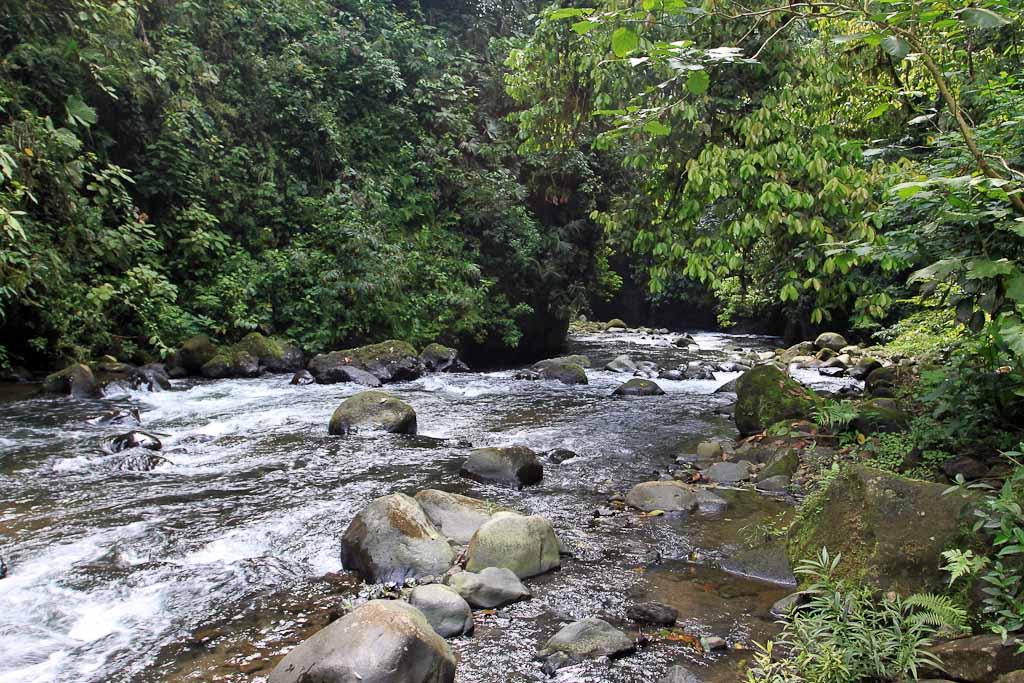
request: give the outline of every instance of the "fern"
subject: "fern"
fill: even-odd
[[[948,596],[926,593],[928,594],[914,594],[903,600],[903,605],[914,610],[909,617],[910,621],[915,624],[924,624],[940,628],[950,628],[961,631],[967,624],[967,611]]]
[[[842,431],[859,416],[857,406],[850,401],[835,402],[829,401],[813,409],[812,416],[816,424],[826,429]]]

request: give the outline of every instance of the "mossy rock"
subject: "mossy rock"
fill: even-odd
[[[309,362],[308,369],[320,383],[322,377],[330,376],[338,367],[349,366],[370,372],[382,382],[410,380],[418,378],[423,373],[423,366],[414,347],[404,341],[390,340],[375,344],[318,355]]]
[[[50,394],[68,395],[78,398],[96,397],[100,395],[100,389],[95,377],[89,366],[80,363],[71,365],[60,371],[48,375],[43,382],[43,391]]]
[[[332,415],[329,425],[329,434],[342,435],[361,430],[383,431],[391,433],[416,434],[417,428],[417,418],[414,409],[403,401],[385,392],[379,391],[365,391],[350,397],[341,403]]]
[[[588,356],[580,354],[564,356],[539,361],[530,368],[538,371],[548,366],[564,364],[575,364],[585,368],[592,368],[592,361]]]
[[[428,372],[442,372],[462,369],[463,365],[459,360],[459,355],[456,349],[437,343],[431,343],[425,347],[419,356],[419,360]]]
[[[626,323],[622,320],[617,318],[611,320],[606,323],[605,328],[606,329],[618,328],[627,329]]]
[[[185,341],[176,353],[176,362],[190,374],[198,374],[203,366],[217,355],[217,348],[207,335],[196,335]]]
[[[746,436],[761,432],[776,422],[794,419],[803,419],[809,417],[813,408],[821,401],[813,392],[785,374],[776,366],[768,364],[755,367],[738,378],[736,385],[737,400],[735,412],[736,425],[742,436]]]
[[[886,398],[877,398],[864,402],[858,409],[858,416],[853,425],[857,432],[867,435],[877,433],[904,432],[909,428],[911,419],[909,414],[899,408],[894,400]]]
[[[664,395],[665,391],[656,383],[650,380],[639,378],[633,378],[618,387],[613,391],[613,395],[622,396],[655,396]]]
[[[784,476],[789,477],[796,473],[800,465],[800,460],[796,449],[790,448],[785,450],[772,459],[758,477],[759,482],[764,481],[777,476]]]
[[[201,367],[200,371],[203,376],[209,379],[216,379],[246,377],[256,377],[259,373],[259,362],[257,358],[245,351],[240,351],[230,348],[218,352]]]
[[[813,558],[825,547],[831,555],[842,554],[837,572],[847,579],[883,590],[895,590],[903,594],[944,590],[948,584],[948,575],[940,569],[944,563],[941,553],[948,548],[969,541],[970,503],[958,495],[943,495],[944,485],[904,478],[894,474],[859,466],[851,466],[841,471],[825,489],[807,498],[787,535],[787,554],[794,566],[804,559]]]
[[[554,363],[543,366],[539,371],[539,374],[542,378],[556,380],[564,384],[569,385],[588,384],[588,379],[585,371],[583,367],[574,363]]]
[[[230,348],[233,354],[246,353],[257,359],[260,368],[277,373],[294,372],[302,368],[304,358],[301,350],[295,345],[283,340],[265,336],[257,332],[252,332]]]

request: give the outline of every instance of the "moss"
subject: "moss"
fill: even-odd
[[[253,357],[259,359],[268,358],[281,359],[284,355],[284,349],[282,345],[278,340],[266,337],[258,332],[252,332],[232,347],[232,351],[236,353],[243,352],[247,352]]]
[[[611,319],[605,326],[605,329],[616,328],[616,327],[621,328],[627,328],[626,323],[620,319]]]
[[[760,432],[775,423],[783,420],[808,418],[820,400],[813,392],[785,374],[778,368],[773,365],[760,365],[743,374],[737,381],[737,400],[735,416],[737,427],[742,435],[749,435]]]
[[[362,367],[374,363],[385,363],[394,362],[409,358],[418,358],[418,354],[413,346],[407,342],[395,340],[389,340],[378,343],[335,352],[346,364]]]

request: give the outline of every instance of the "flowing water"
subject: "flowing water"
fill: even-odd
[[[477,614],[477,634],[452,641],[462,683],[544,680],[534,654],[553,633],[570,620],[598,615],[626,627],[624,605],[653,598],[680,608],[680,627],[624,659],[563,669],[558,681],[654,681],[673,662],[687,663],[706,680],[732,680],[747,651],[701,654],[693,638],[715,634],[743,647],[774,632],[767,608],[787,590],[727,575],[715,563],[741,547],[741,528],[789,509],[786,502],[747,492],[727,492],[732,504],[724,514],[649,518],[626,512],[595,518],[611,494],[671,470],[673,459],[707,438],[735,436],[728,409],[735,395],[712,392],[736,374],[719,373],[714,381],[663,381],[666,397],[610,398],[610,391],[626,378],[595,368],[586,387],[512,380],[512,371],[431,376],[387,387],[417,410],[421,437],[377,436],[330,437],[325,430],[330,415],[341,399],[360,390],[355,385],[290,386],[287,377],[180,383],[170,392],[129,392],[93,401],[37,399],[0,402],[0,552],[11,571],[0,583],[0,683],[208,681],[260,681],[283,652],[337,615],[341,606],[368,592],[340,567],[338,539],[352,517],[375,496],[435,487],[488,499],[553,520],[567,554],[561,571],[526,581],[535,598],[497,611]],[[523,444],[538,451],[567,448],[580,456],[558,465],[547,463],[542,484],[519,491],[466,481],[457,472],[468,446]],[[101,441],[128,428],[87,426],[85,420],[120,406],[141,410],[144,430],[160,435],[168,462],[149,472],[118,472],[100,449]],[[621,352],[669,367],[693,357],[662,338],[627,334],[597,334],[571,338],[569,352],[589,354],[598,368]],[[771,340],[697,334],[704,358],[722,358],[724,347],[767,348]]]

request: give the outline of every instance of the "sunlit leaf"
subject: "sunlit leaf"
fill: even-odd
[[[624,27],[620,27],[613,32],[612,37],[612,49],[615,55],[621,58],[626,56],[638,48],[639,43],[639,39],[636,33],[631,29]]]

